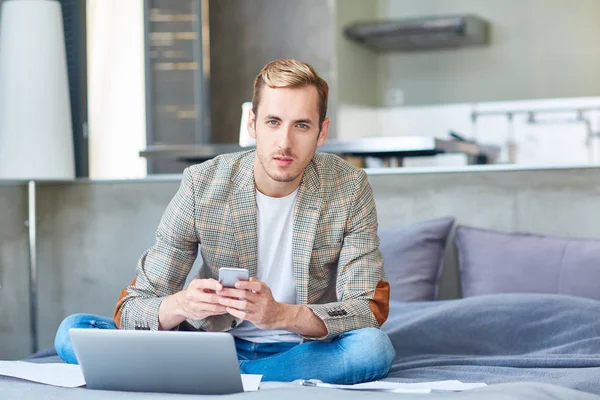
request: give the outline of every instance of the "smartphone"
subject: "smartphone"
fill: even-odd
[[[234,288],[237,281],[249,281],[249,271],[245,269],[241,268],[235,268],[223,267],[219,269],[219,277],[218,281],[225,287]]]

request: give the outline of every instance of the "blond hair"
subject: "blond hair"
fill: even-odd
[[[327,105],[329,88],[325,80],[321,78],[310,64],[292,59],[277,59],[265,65],[255,79],[252,103],[252,108],[255,115],[257,114],[262,88],[266,85],[272,88],[300,88],[308,86],[313,86],[317,89],[319,101],[319,127],[325,119],[327,112]]]

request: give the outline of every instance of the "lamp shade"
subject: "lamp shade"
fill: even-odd
[[[71,116],[63,23],[60,4],[54,0],[3,0],[0,15],[0,179],[73,179],[75,175]]]

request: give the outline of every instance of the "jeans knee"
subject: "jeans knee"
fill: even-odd
[[[396,356],[396,352],[387,334],[381,330],[376,328],[365,328],[363,337],[361,339],[371,351],[374,364],[379,364],[382,371],[388,372]]]
[[[70,315],[62,321],[57,330],[54,342],[54,346],[57,353],[62,359],[68,363],[78,363],[73,349],[69,332],[70,328],[85,328],[108,329],[116,329],[116,326],[110,318],[88,314],[79,313]]]
[[[82,320],[87,319],[88,315],[89,314],[79,313],[75,313],[77,314],[72,314],[65,318],[61,323],[59,327],[59,329],[67,329],[80,325]]]
[[[76,364],[77,362],[76,358],[75,358],[69,334],[69,329],[81,326],[81,321],[85,318],[85,314],[72,314],[62,321],[57,330],[54,341],[54,347],[58,355],[66,362],[72,364]]]
[[[80,326],[82,318],[85,318],[85,314],[72,314],[65,318],[60,324],[57,330],[55,341],[59,339],[64,339],[68,333],[69,329]]]
[[[379,329],[375,328],[366,328],[347,333],[349,334],[342,345],[348,353],[348,357],[353,370],[358,370],[363,371],[364,375],[360,380],[374,380],[386,377],[391,368],[396,355],[396,352],[387,334]]]

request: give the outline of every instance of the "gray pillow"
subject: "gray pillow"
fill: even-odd
[[[507,233],[458,225],[456,231],[456,239],[463,297],[500,293],[548,293],[572,295],[600,300],[600,240],[554,237],[528,233]]]
[[[380,242],[380,249],[384,258],[384,266],[390,286],[390,300],[405,301],[427,301],[437,299],[439,282],[441,275],[446,241],[455,219],[451,217],[444,217],[413,224],[404,227],[390,228],[380,228],[379,232]]]

